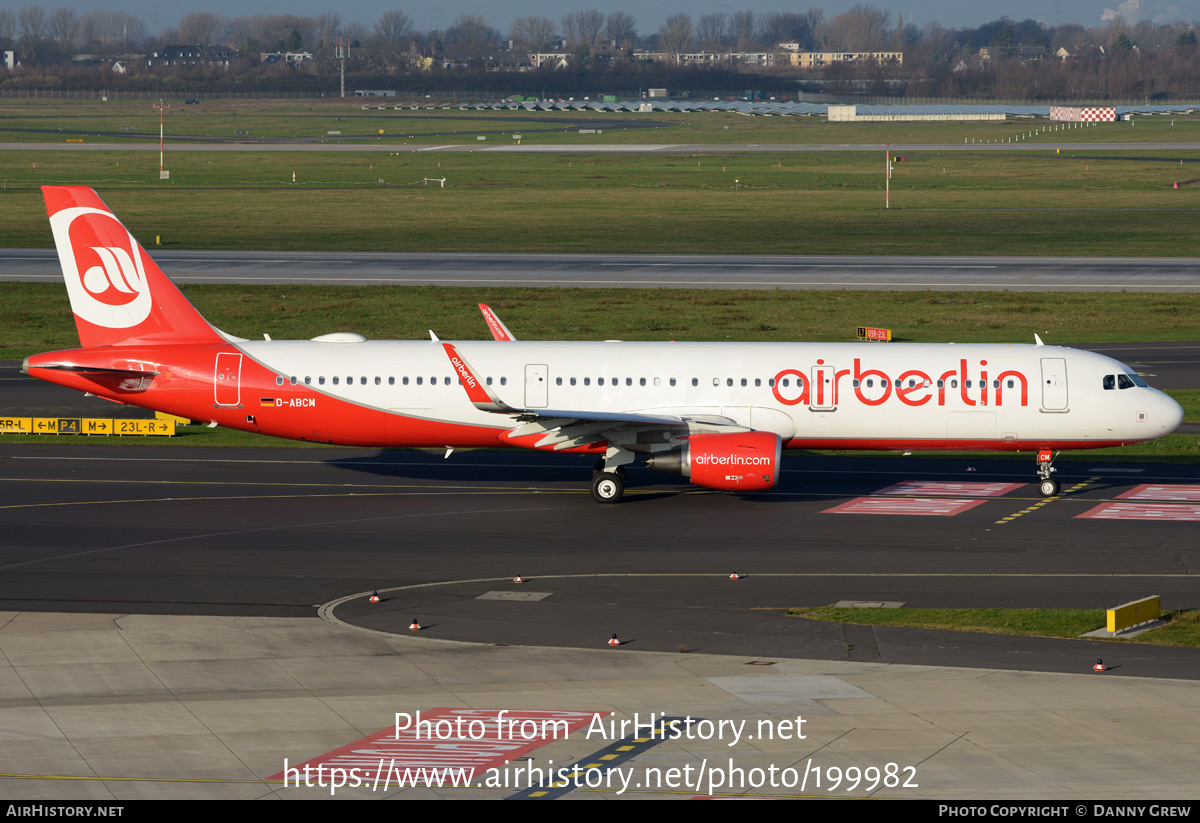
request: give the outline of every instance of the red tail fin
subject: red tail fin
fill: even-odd
[[[43,193],[81,343],[85,347],[163,342],[211,342],[223,339],[173,284],[90,187],[45,187]]]

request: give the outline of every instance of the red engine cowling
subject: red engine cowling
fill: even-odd
[[[740,433],[693,435],[681,450],[655,456],[646,462],[650,469],[679,473],[697,485],[721,490],[752,491],[772,488],[777,482],[780,462],[781,438],[776,434],[769,432],[744,432]]]

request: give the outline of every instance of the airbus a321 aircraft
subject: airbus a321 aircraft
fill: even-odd
[[[286,438],[355,446],[392,447],[510,447],[597,455],[591,493],[599,502],[617,502],[623,495],[625,466],[642,457],[650,469],[680,474],[701,487],[745,492],[769,489],[779,481],[781,449],[982,450],[1035,452],[1041,495],[1058,494],[1052,462],[1058,450],[1117,446],[1169,434],[1182,422],[1182,408],[1118,361],[1085,351],[1038,345],[605,342],[521,342],[484,306],[493,341],[369,341],[355,333],[335,332],[304,341],[247,340],[218,330],[202,317],[89,187],[44,187],[44,196],[82,348],[26,357],[22,370],[35,377],[117,401],[208,423]]]

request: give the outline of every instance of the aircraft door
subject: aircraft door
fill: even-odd
[[[525,408],[546,408],[548,404],[548,367],[544,364],[528,364],[525,368]]]
[[[214,395],[215,405],[219,407],[237,407],[241,406],[240,393],[240,373],[242,362],[242,354],[238,352],[221,352],[216,355],[214,374]]]
[[[810,411],[834,411],[837,407],[837,402],[835,382],[835,367],[831,365],[818,364],[811,369],[810,403],[809,407]]]
[[[1042,384],[1042,410],[1047,411],[1068,411],[1067,371],[1065,358],[1041,358]]]

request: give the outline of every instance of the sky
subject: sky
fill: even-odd
[[[827,19],[843,12],[862,0],[804,0],[800,3],[771,0],[579,0],[578,5],[557,0],[431,0],[418,4],[405,4],[387,0],[173,0],[0,0],[0,7],[15,11],[34,3],[49,8],[61,5],[75,8],[80,14],[99,9],[124,10],[145,19],[152,34],[177,24],[188,12],[205,11],[231,16],[288,13],[311,17],[330,10],[340,13],[344,22],[360,22],[369,28],[385,10],[400,9],[412,17],[417,29],[447,28],[461,14],[477,14],[504,33],[515,18],[532,14],[557,20],[572,9],[596,9],[602,12],[624,11],[634,15],[640,35],[656,32],[669,15],[684,11],[693,17],[714,12],[730,13],[745,9],[760,11],[800,11],[811,6],[823,8]],[[912,21],[920,28],[933,20],[948,28],[975,26],[1005,15],[1015,20],[1038,19],[1048,24],[1077,23],[1088,27],[1100,25],[1106,17],[1121,13],[1127,21],[1148,20],[1158,23],[1200,19],[1200,12],[1194,0],[1013,0],[994,6],[951,0],[904,0],[903,6],[881,2],[869,3]]]

